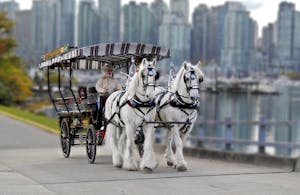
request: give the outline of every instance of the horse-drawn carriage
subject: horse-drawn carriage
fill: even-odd
[[[137,43],[113,43],[109,44],[99,44],[81,48],[73,47],[65,47],[57,49],[44,55],[42,61],[39,65],[39,69],[47,69],[47,74],[48,92],[56,112],[59,118],[61,145],[64,157],[69,158],[71,146],[81,144],[85,144],[89,163],[93,163],[96,155],[96,145],[103,145],[103,139],[105,135],[105,122],[103,118],[103,113],[100,109],[99,104],[99,98],[94,86],[82,86],[78,87],[78,92],[74,91],[73,82],[73,70],[90,70],[101,71],[105,65],[109,64],[113,66],[113,69],[119,69],[124,68],[128,72],[129,68],[136,59],[148,58],[160,60],[169,57],[170,53],[169,49],[159,47],[159,46]],[[57,81],[53,81],[51,74],[54,70],[57,75]],[[55,86],[59,90],[55,93],[53,89]],[[66,80],[66,73],[69,75]]]
[[[156,87],[156,65],[158,60],[170,57],[169,49],[152,45],[132,43],[118,43],[114,44],[102,44],[79,48],[71,48],[45,55],[43,62],[38,66],[47,69],[49,94],[55,109],[59,117],[62,150],[65,157],[69,157],[71,145],[76,145],[75,141],[79,139],[86,147],[89,163],[94,163],[97,145],[102,145],[104,136],[108,137],[112,150],[113,165],[129,170],[138,170],[138,163],[133,154],[133,149],[136,144],[140,155],[140,169],[150,171],[157,167],[153,147],[155,127],[162,126],[168,129],[167,138],[166,159],[169,166],[175,165],[178,171],[185,171],[187,166],[183,156],[183,145],[186,135],[190,132],[197,117],[197,110],[199,103],[200,84],[203,80],[203,75],[199,66],[184,62],[176,75],[171,75],[172,81],[167,89]],[[113,65],[114,69],[125,68],[128,73],[137,57],[140,63],[138,70],[128,77],[126,89],[112,93],[108,98],[105,104],[104,117],[99,106],[98,96],[94,88],[80,87],[78,96],[73,90],[72,83],[72,70],[100,70],[107,64]],[[58,96],[56,99],[51,90],[50,70],[57,70],[58,76]],[[64,95],[61,88],[61,70],[69,70],[69,78],[67,86],[70,96]],[[173,141],[177,149],[174,155],[172,148]]]

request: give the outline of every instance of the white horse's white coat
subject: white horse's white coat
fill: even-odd
[[[157,167],[157,162],[155,158],[153,149],[154,131],[155,130],[153,125],[143,123],[143,120],[154,121],[155,115],[155,109],[153,109],[145,116],[126,103],[120,110],[120,115],[116,114],[111,122],[107,126],[107,134],[106,138],[110,143],[113,155],[112,157],[114,166],[126,169],[127,170],[138,170],[138,162],[133,154],[135,149],[134,137],[137,128],[141,125],[145,136],[144,147],[144,154],[140,163],[140,168],[143,170],[152,170]],[[130,82],[127,90],[124,95],[120,98],[119,103],[121,105],[129,99],[136,96],[142,101],[145,102],[155,98],[154,88],[155,80],[155,74],[149,74],[149,68],[155,68],[156,64],[156,60],[150,61],[143,59],[138,72],[135,73]],[[119,112],[117,104],[119,97],[118,97],[123,91],[117,91],[109,96],[105,105],[105,115],[106,119],[110,119],[114,114]],[[149,108],[140,108],[144,113],[148,112]],[[151,85],[144,86],[145,82]],[[153,69],[154,73],[155,69]]]
[[[165,156],[169,166],[175,165],[178,171],[185,171],[187,168],[187,164],[184,158],[183,153],[183,148],[185,139],[192,129],[195,122],[197,118],[197,109],[180,109],[172,106],[168,104],[160,109],[159,112],[160,120],[166,122],[186,122],[189,117],[191,124],[188,128],[183,130],[184,134],[180,130],[185,124],[171,124],[165,126],[169,129],[167,135],[167,144]],[[177,92],[185,103],[193,103],[196,99],[200,98],[199,89],[200,91],[200,84],[203,80],[204,75],[200,69],[200,64],[194,66],[189,63],[184,62],[176,76],[176,77],[170,88],[170,90],[167,94],[163,96],[159,106],[164,105],[169,100],[171,96]],[[174,155],[172,148],[172,140],[174,140],[176,151]],[[188,78],[193,70],[195,78],[194,79]],[[184,80],[184,77],[186,77],[188,85],[192,89],[188,90],[187,85]],[[187,113],[185,113],[181,110],[183,110]]]

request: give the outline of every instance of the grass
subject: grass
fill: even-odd
[[[56,134],[59,132],[58,121],[57,119],[50,118],[40,114],[37,114],[22,110],[22,109],[14,107],[9,107],[0,105],[0,113],[2,113],[11,117],[28,123],[38,127]]]

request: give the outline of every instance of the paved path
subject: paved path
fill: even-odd
[[[110,151],[104,147],[98,147],[98,153],[95,165],[89,165],[85,153],[84,146],[72,148],[71,156],[68,160],[62,157],[58,136],[50,134],[39,129],[1,115],[0,116],[0,194],[73,194],[114,194],[127,195],[166,194],[170,195],[185,194],[191,195],[194,194],[300,194],[300,174],[292,172],[290,170],[233,163],[203,159],[187,158],[189,165],[189,170],[183,173],[179,172],[172,168],[167,167],[162,155],[158,154],[160,165],[158,169],[152,174],[147,174],[140,172],[130,172],[114,168],[111,161]]]

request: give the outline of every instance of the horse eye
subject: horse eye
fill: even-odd
[[[201,77],[199,80],[200,83],[203,82],[203,78]]]

